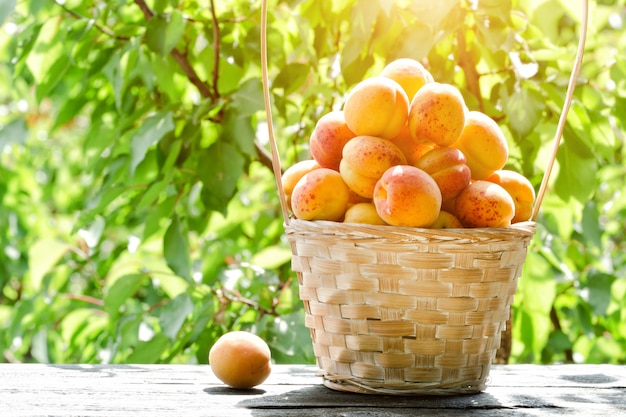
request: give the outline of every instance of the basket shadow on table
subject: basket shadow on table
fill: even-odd
[[[421,409],[440,409],[466,411],[472,409],[499,409],[506,408],[495,397],[486,392],[445,396],[423,395],[414,395],[408,396],[392,395],[363,394],[335,391],[320,384],[296,389],[277,395],[266,395],[254,397],[240,401],[238,406],[252,410],[252,415],[271,415],[270,410],[319,410],[324,410],[325,415],[334,410],[345,410],[378,411],[385,410],[392,411],[398,415],[405,415],[399,412],[404,409],[414,412],[416,408]]]

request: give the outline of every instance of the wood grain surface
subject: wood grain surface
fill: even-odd
[[[275,365],[270,379],[253,390],[235,390],[227,387],[217,380],[207,365],[76,365],[0,364],[0,415],[4,417],[21,416],[234,416],[344,416],[353,417],[376,416],[503,416],[626,416],[626,366],[610,365],[494,365],[490,373],[488,388],[480,394],[447,397],[425,396],[393,396],[357,394],[334,391],[323,386],[315,366],[301,365]]]

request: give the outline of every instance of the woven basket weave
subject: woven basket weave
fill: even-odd
[[[296,272],[300,286],[300,296],[305,308],[305,324],[310,329],[315,356],[326,386],[335,390],[364,393],[411,395],[447,395],[479,392],[485,389],[491,364],[496,354],[526,257],[528,247],[535,231],[535,222],[564,128],[582,58],[587,24],[587,0],[583,1],[583,28],[562,114],[556,132],[552,154],[538,193],[531,221],[500,228],[460,229],[429,229],[353,224],[325,221],[306,221],[290,218],[282,186],[280,160],[273,131],[267,64],[267,0],[262,0],[261,51],[264,93],[273,166],[285,223],[285,231],[292,248],[292,269]]]
[[[310,328],[315,356],[324,374],[324,385],[345,391],[412,394],[444,394],[474,392],[484,390],[491,363],[500,344],[500,336],[508,317],[529,242],[534,233],[534,222],[527,222],[500,229],[435,230],[291,220],[285,229],[293,251],[292,267],[299,277],[300,293],[306,312],[306,326]]]

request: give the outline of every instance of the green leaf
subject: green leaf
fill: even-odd
[[[395,46],[397,49],[394,55],[394,59],[398,58],[411,57],[415,59],[421,59],[426,56],[427,56],[435,40],[435,38],[431,28],[426,24],[422,22],[417,22],[410,27],[407,27],[400,36],[397,37]]]
[[[575,149],[568,146],[561,146],[557,155],[557,159],[559,166],[559,171],[554,185],[555,191],[563,200],[568,201],[571,197],[583,204],[587,202],[595,192],[596,186],[596,177],[597,165],[595,160],[582,158]]]
[[[188,236],[183,230],[180,219],[175,215],[164,237],[164,256],[168,266],[179,276],[188,280],[191,280],[191,262],[189,248]]]
[[[151,364],[158,363],[159,359],[170,343],[170,342],[166,335],[162,333],[157,333],[153,338],[148,341],[143,341],[137,344],[132,354],[131,353],[125,361],[126,363],[141,364]]]
[[[59,31],[60,27],[56,19],[49,19],[43,25],[38,33],[35,43],[33,44],[32,49],[26,60],[26,65],[34,77],[37,84],[43,83],[45,79],[49,76],[52,67],[59,62],[59,58],[63,53],[63,45]]]
[[[540,119],[545,106],[544,101],[540,93],[533,88],[530,88],[530,82],[523,82],[521,87],[516,87],[511,94],[503,83],[500,90],[501,98],[503,102],[503,111],[508,117],[511,128],[521,138],[527,136],[537,125]]]
[[[117,54],[114,54],[108,61],[106,65],[102,68],[102,72],[107,78],[110,84],[113,89],[116,107],[118,111],[122,111],[123,90],[125,82],[124,76],[120,61],[121,61],[121,57]]]
[[[257,79],[250,79],[240,84],[237,90],[232,97],[232,108],[236,110],[241,117],[251,116],[265,108],[261,82]]]
[[[293,313],[272,320],[267,329],[267,334],[260,334],[264,339],[274,341],[271,345],[272,349],[272,358],[279,363],[314,363],[314,356],[312,348],[311,337],[309,329],[304,324],[304,311],[301,309]]]
[[[149,206],[153,205],[160,195],[165,189],[169,184],[170,179],[171,181],[171,173],[167,177],[162,180],[153,183],[147,188],[137,206],[137,210],[141,210]]]
[[[160,309],[159,320],[160,325],[163,332],[172,342],[176,341],[178,334],[188,315],[192,313],[194,309],[193,303],[188,293],[183,293],[178,296],[167,303]]]
[[[273,84],[273,88],[284,90],[284,95],[287,95],[299,89],[305,82],[310,72],[310,65],[299,63],[290,63],[281,69],[281,70],[275,79]]]
[[[164,219],[171,219],[177,201],[176,196],[172,196],[158,203],[157,207],[152,207],[144,223],[143,240],[147,240],[161,229]]]
[[[367,55],[363,57],[358,56],[348,62],[344,63],[344,61],[342,58],[341,65],[341,71],[344,79],[347,85],[353,85],[359,82],[365,78],[367,72],[371,67],[374,63],[374,57],[371,55]]]
[[[88,207],[80,213],[78,220],[74,226],[74,232],[85,225],[90,223],[101,214],[103,210],[124,192],[127,188],[117,185],[106,187],[99,191],[91,207]]]
[[[207,210],[212,210],[224,213],[226,212],[226,206],[235,193],[238,180],[244,174],[245,159],[237,149],[230,143],[220,140],[211,146],[201,154],[199,160],[198,173],[203,184],[202,195],[202,200]]]
[[[224,120],[222,125],[223,129],[221,139],[227,143],[236,144],[241,153],[252,158],[256,158],[256,149],[254,145],[255,135],[250,117],[243,116],[241,115],[233,109],[229,109],[224,116]]]
[[[168,275],[164,276],[160,276],[158,280],[160,286],[168,297],[175,298],[184,293],[188,291],[190,286],[190,282],[178,276],[174,275]]]
[[[0,153],[7,146],[12,144],[23,145],[25,144],[28,136],[28,129],[25,122],[23,118],[18,118],[3,126],[0,123]]]
[[[592,271],[588,277],[587,287],[589,291],[588,296],[588,301],[593,309],[594,313],[602,317],[606,315],[607,309],[611,301],[612,293],[612,285],[617,279],[615,276],[595,271]]]
[[[61,321],[59,326],[63,339],[71,342],[72,345],[78,344],[82,341],[79,334],[86,328],[92,319],[96,317],[96,311],[92,308],[76,308],[64,316]]]
[[[170,56],[164,58],[157,55],[153,55],[149,62],[149,66],[150,70],[154,75],[155,80],[159,90],[167,96],[171,102],[175,103],[180,100],[180,96],[184,94],[184,90],[185,84],[180,82],[178,75],[180,68],[173,58],[169,57]]]
[[[218,81],[218,92],[223,96],[234,92],[241,87],[242,80],[245,75],[244,69],[235,63],[225,59],[220,59],[219,63],[220,67],[220,71]]]
[[[590,246],[592,245],[600,249],[602,248],[602,242],[603,232],[600,218],[600,214],[594,201],[589,201],[585,206],[583,210],[581,223],[582,229],[582,234],[584,235],[585,241],[589,242]]]
[[[567,334],[562,331],[554,331],[550,336],[548,343],[550,347],[554,352],[559,353],[563,352],[568,349],[571,349],[572,344]]]
[[[104,299],[104,309],[112,316],[117,316],[120,307],[125,303],[127,299],[134,295],[139,288],[145,276],[141,274],[130,274],[122,276],[115,280],[113,284],[107,289]]]
[[[61,259],[70,247],[64,242],[58,240],[52,237],[47,237],[36,241],[29,249],[29,261],[30,283],[35,291],[40,291],[43,278]]]
[[[294,306],[298,305],[299,300],[297,296],[291,287],[284,287],[280,292],[276,306],[276,310],[279,314],[284,315],[289,313],[293,311]]]
[[[535,252],[529,251],[527,257],[526,264],[519,282],[519,292],[523,294],[524,302],[524,308],[529,311],[537,312],[547,317],[552,308],[553,303],[556,296],[556,284],[552,276],[551,266],[547,260]]]
[[[623,357],[623,343],[622,343],[609,335],[602,335],[592,340],[591,347],[586,363],[595,364],[618,363],[617,358]]]
[[[275,269],[287,263],[291,260],[292,253],[291,249],[278,246],[269,246],[256,253],[251,260],[252,263],[266,269]]]
[[[147,25],[145,36],[146,43],[151,50],[162,56],[169,54],[179,41],[184,33],[185,23],[182,13],[178,10],[174,10],[172,13],[165,15],[157,15],[150,19]]]
[[[481,0],[478,6],[477,12],[480,14],[483,14],[494,17],[499,17],[502,21],[506,22],[510,19],[511,7],[511,2],[498,0]]]
[[[0,27],[1,27],[6,19],[13,11],[16,5],[16,0],[3,0],[0,4]]]
[[[164,13],[166,9],[169,4],[169,0],[155,0],[153,8],[154,12],[160,14],[160,13]]]
[[[141,325],[144,318],[142,314],[128,314],[120,318],[117,328],[120,341],[117,347],[120,350],[135,347],[140,341],[139,337]]]
[[[36,362],[41,363],[49,363],[50,359],[48,345],[48,329],[45,327],[38,330],[32,337],[32,344],[31,353]]]
[[[82,93],[77,97],[68,98],[63,105],[59,111],[58,115],[55,119],[52,131],[54,131],[60,127],[72,121],[84,107],[88,103],[88,99]]]
[[[130,154],[131,158],[130,165],[130,178],[132,178],[138,165],[143,161],[146,156],[147,151],[163,137],[167,133],[173,130],[175,126],[173,120],[172,112],[160,112],[151,116],[144,121],[142,125],[134,134],[131,140],[131,147]]]

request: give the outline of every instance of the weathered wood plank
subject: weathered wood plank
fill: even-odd
[[[5,416],[60,416],[73,415],[98,416],[146,416],[167,415],[204,416],[293,416],[304,417],[323,414],[330,416],[396,416],[415,415],[417,410],[435,416],[461,416],[471,411],[473,416],[589,416],[626,415],[626,366],[594,365],[539,366],[535,365],[511,365],[493,366],[487,391],[479,394],[449,397],[406,397],[353,394],[333,391],[323,386],[314,366],[275,366],[270,378],[256,389],[245,391],[229,389],[214,377],[207,365],[23,365],[0,364],[0,415]]]

